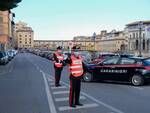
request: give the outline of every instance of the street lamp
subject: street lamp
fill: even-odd
[[[96,34],[94,31],[92,38],[92,39],[94,42],[94,52],[96,50],[95,46]]]
[[[137,56],[141,57],[142,55],[141,51],[142,51],[141,45],[143,44],[141,43],[142,35],[143,23],[141,20],[138,25],[139,29],[139,55]]]

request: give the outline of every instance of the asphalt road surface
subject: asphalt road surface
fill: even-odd
[[[28,53],[20,53],[8,64],[5,66],[0,66],[0,113],[150,113],[150,85],[139,87],[135,87],[130,84],[124,83],[106,82],[102,82],[104,83],[98,82],[86,83],[82,82],[80,102],[84,104],[84,106],[73,109],[69,107],[68,99],[69,87],[69,75],[67,66],[64,69],[62,75],[61,82],[62,86],[58,88],[54,87],[54,70],[52,62],[44,58]]]

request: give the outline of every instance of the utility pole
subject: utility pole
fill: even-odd
[[[142,38],[142,34],[143,22],[141,20],[139,23],[139,55],[137,56],[141,57],[142,55],[142,51],[141,53],[142,49],[142,45],[141,47],[142,44],[142,40],[141,42]]]

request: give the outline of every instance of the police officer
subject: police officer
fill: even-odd
[[[70,90],[69,99],[69,103],[70,107],[76,107],[76,105],[80,106],[84,105],[79,102],[80,95],[81,79],[84,72],[85,67],[82,61],[82,57],[80,56],[78,50],[80,49],[74,46],[72,49],[71,55],[66,59],[66,63],[69,64],[70,76]]]
[[[62,47],[58,46],[60,47],[57,47],[57,49],[53,56],[54,57],[54,61],[55,75],[55,86],[57,87],[61,86],[59,82],[60,82],[61,73],[63,68],[63,63],[64,57],[62,53]]]

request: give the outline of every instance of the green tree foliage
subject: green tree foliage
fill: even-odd
[[[23,0],[0,0],[0,10],[2,11],[9,10],[18,6],[16,5]]]

